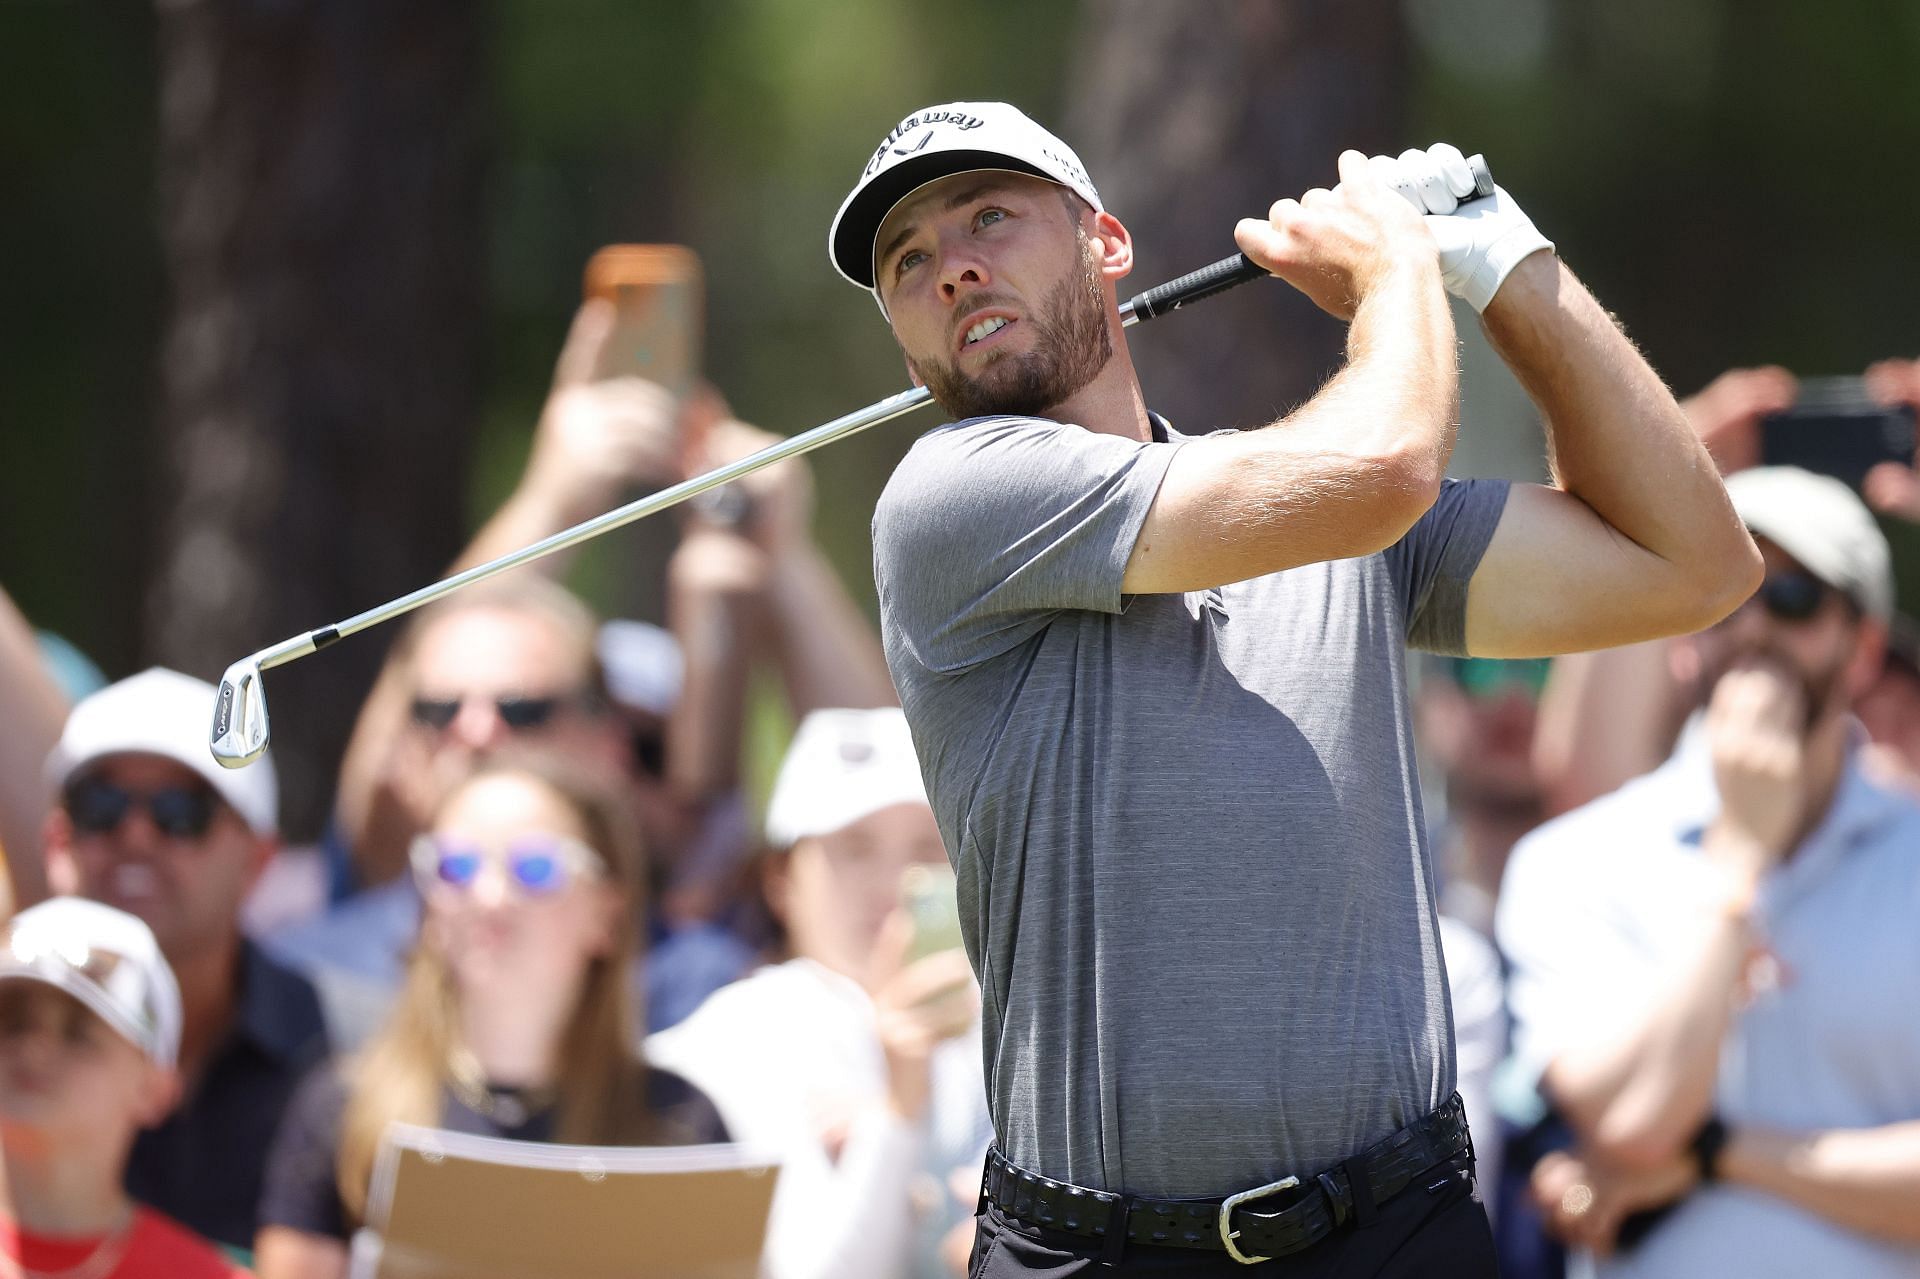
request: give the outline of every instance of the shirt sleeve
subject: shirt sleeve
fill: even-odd
[[[281,1226],[346,1242],[350,1235],[346,1211],[338,1189],[337,1160],[347,1094],[346,1084],[334,1064],[326,1063],[314,1069],[296,1091],[278,1130],[266,1166],[260,1211],[260,1226]]]
[[[1384,552],[1400,598],[1406,626],[1406,641],[1411,647],[1453,655],[1466,656],[1465,624],[1468,587],[1502,515],[1510,487],[1506,480],[1444,480],[1439,498],[1404,537]]]
[[[1063,610],[1122,611],[1121,583],[1131,551],[1178,444],[1143,443],[1044,419],[992,418],[943,427],[922,438],[896,470],[875,511],[873,530],[876,578],[884,626],[927,669],[950,673],[1005,653],[1042,629],[1053,615]]]

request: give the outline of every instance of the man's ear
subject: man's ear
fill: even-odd
[[[1096,260],[1103,279],[1114,280],[1122,279],[1131,272],[1134,262],[1134,252],[1130,232],[1115,216],[1104,211],[1094,214],[1091,238],[1095,248]]]
[[[178,1105],[183,1092],[183,1084],[178,1071],[150,1064],[137,1099],[137,1119],[141,1128],[155,1128],[164,1121]]]
[[[73,829],[70,816],[57,804],[48,811],[42,825],[42,843],[48,891],[55,896],[79,895],[81,887],[79,873],[72,846]],[[31,905],[22,901],[15,906]]]
[[[787,927],[791,898],[791,866],[792,850],[769,851],[763,855],[760,878],[761,888],[767,909],[783,927]]]
[[[250,856],[245,875],[245,891],[250,894],[264,874],[280,847],[280,839],[276,836],[250,835]]]
[[[1873,618],[1865,618],[1859,625],[1854,644],[1854,650],[1847,660],[1843,680],[1845,694],[1849,704],[1866,692],[1878,679],[1885,664],[1888,630],[1886,625]]]

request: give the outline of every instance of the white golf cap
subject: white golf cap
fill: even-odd
[[[18,914],[0,932],[0,981],[31,980],[54,986],[79,1000],[159,1065],[172,1068],[177,1059],[182,1023],[181,998],[175,977],[148,926],[136,917],[100,903],[76,897],[56,897]]]
[[[657,626],[636,620],[614,619],[601,624],[595,645],[611,699],[622,706],[661,717],[667,716],[678,702],[684,678],[684,661],[680,646],[671,633]]]
[[[923,781],[905,717],[897,707],[867,710],[833,709],[812,712],[802,721],[780,769],[769,805],[766,823],[767,842],[774,848],[788,848],[802,839],[838,831],[874,813],[899,804],[928,804]]]
[[[1863,502],[1840,480],[1791,467],[1766,467],[1736,472],[1725,485],[1737,513],[1752,533],[1771,540],[1820,580],[1845,594],[1867,615],[1885,622],[1893,615],[1895,588],[1888,542]]]
[[[245,769],[224,769],[211,757],[207,736],[218,691],[210,683],[158,666],[111,685],[83,699],[73,709],[46,764],[47,781],[57,790],[63,788],[83,767],[103,757],[121,754],[148,754],[170,759],[197,773],[258,834],[272,834],[278,830],[278,782],[270,759],[261,759]]]
[[[862,175],[837,212],[829,233],[830,258],[841,275],[863,288],[875,290],[875,237],[891,209],[919,187],[952,174],[977,170],[1003,170],[1030,174],[1067,186],[1097,211],[1104,209],[1098,194],[1074,150],[1015,107],[1001,102],[953,102],[916,111],[895,125],[869,158]]]

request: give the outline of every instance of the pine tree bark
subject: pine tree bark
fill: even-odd
[[[1336,159],[1342,149],[1397,153],[1413,142],[1403,137],[1408,52],[1397,0],[1085,0],[1083,56],[1074,69],[1064,136],[1080,154],[1109,208],[1137,239],[1134,292],[1233,253],[1232,229],[1242,216],[1263,216],[1274,200],[1337,182]],[[1154,325],[1131,344],[1149,403],[1187,430],[1265,423],[1309,396],[1340,361],[1346,330],[1283,284],[1257,281]]]
[[[211,679],[246,652],[347,615],[432,579],[458,551],[482,364],[483,191],[483,7],[460,0],[158,0],[161,238],[172,297],[160,377],[165,501],[145,603],[145,651],[151,659]],[[323,820],[347,731],[390,637],[370,635],[268,676],[285,829],[310,838]]]

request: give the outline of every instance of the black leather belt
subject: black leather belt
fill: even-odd
[[[1037,1228],[1101,1240],[1114,1260],[1127,1243],[1224,1252],[1246,1264],[1302,1251],[1348,1223],[1367,1224],[1380,1204],[1393,1197],[1422,1172],[1472,1151],[1462,1101],[1456,1093],[1442,1108],[1310,1180],[1291,1177],[1220,1199],[1157,1199],[1098,1191],[1061,1183],[1015,1167],[991,1149],[985,1167],[982,1198],[1016,1221]]]

